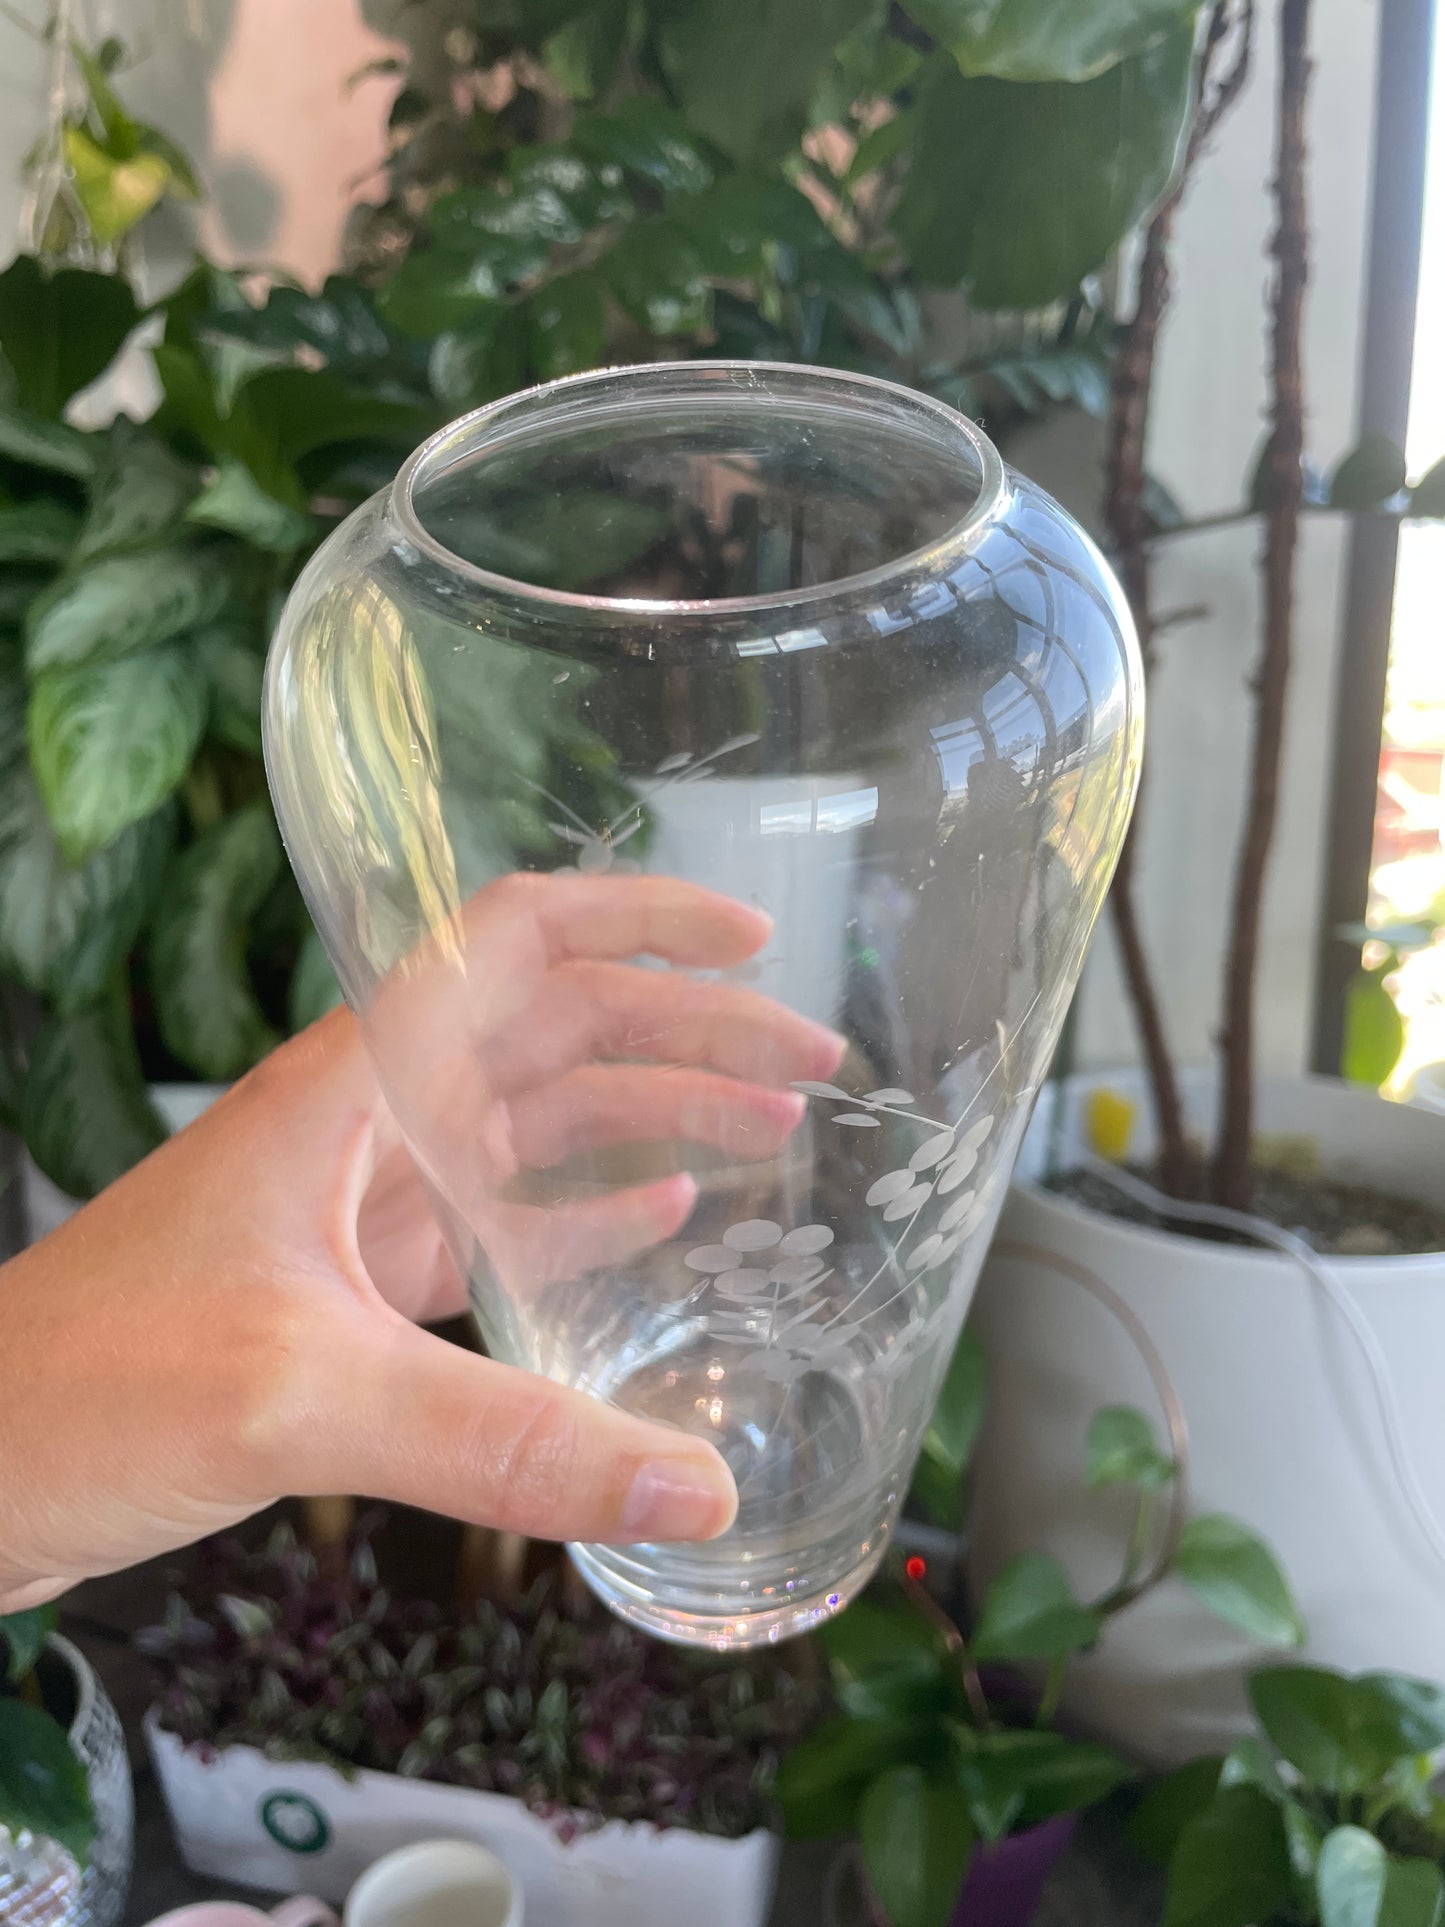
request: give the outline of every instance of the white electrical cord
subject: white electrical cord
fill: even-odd
[[[1394,1382],[1377,1336],[1347,1286],[1301,1238],[1254,1215],[1219,1206],[1177,1200],[1106,1161],[1081,1150],[1078,1166],[1156,1216],[1239,1232],[1292,1258],[1321,1290],[1347,1326],[1365,1362],[1372,1383],[1391,1466],[1404,1497],[1433,1556],[1445,1567],[1445,1534],[1420,1483],[1406,1443]]]

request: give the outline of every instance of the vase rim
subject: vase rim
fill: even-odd
[[[1002,512],[1008,493],[1005,464],[991,441],[975,423],[933,396],[881,378],[802,363],[715,359],[627,364],[584,372],[529,387],[468,412],[429,437],[405,460],[391,489],[390,510],[406,541],[443,568],[492,593],[571,612],[626,618],[653,616],[705,618],[819,607],[870,589],[882,589],[925,564],[939,566],[961,557]],[[641,382],[665,395],[673,390],[679,398],[700,398],[724,381],[782,399],[851,401],[859,411],[900,420],[907,415],[955,443],[977,465],[977,491],[964,513],[935,537],[870,569],[783,591],[742,596],[676,599],[612,597],[546,587],[483,566],[457,554],[426,527],[415,501],[418,485],[445,471],[448,454],[458,459],[513,444],[536,426],[553,419],[552,401],[574,408],[591,397],[602,407],[617,408],[621,384]]]

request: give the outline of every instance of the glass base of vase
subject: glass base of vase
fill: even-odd
[[[668,1556],[678,1548],[570,1544],[567,1549],[573,1563],[593,1593],[619,1617],[653,1635],[676,1644],[724,1651],[757,1648],[808,1632],[841,1610],[866,1586],[880,1564],[887,1545],[879,1543],[853,1568],[804,1592],[783,1590],[782,1598],[761,1596],[743,1607],[720,1593],[714,1603],[698,1599],[695,1588],[679,1580],[669,1583]]]

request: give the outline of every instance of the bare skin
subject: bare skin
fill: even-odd
[[[711,1446],[538,1377],[473,1355],[417,1328],[462,1309],[462,1288],[350,1013],[339,1010],[274,1053],[202,1117],[39,1244],[0,1269],[0,1612],[42,1603],[81,1580],[166,1553],[290,1496],[353,1491],[539,1537],[601,1541],[707,1539],[727,1529],[737,1506],[731,1475]],[[648,879],[512,878],[490,887],[466,912],[488,970],[489,1005],[451,1052],[473,1068],[477,1165],[494,1188],[583,1144],[680,1135],[765,1157],[779,1149],[803,1113],[789,1082],[833,1073],[842,1041],[751,992],[628,964],[641,950],[679,964],[722,970],[753,955],[768,937],[767,918],[705,890]],[[599,1250],[612,1258],[674,1236],[692,1212],[696,1189],[685,1173],[520,1221],[513,1205],[488,1210],[484,1183],[467,1214],[499,1261],[556,1279]],[[519,958],[513,996],[498,988],[506,957]],[[399,1034],[374,1034],[382,1059]]]

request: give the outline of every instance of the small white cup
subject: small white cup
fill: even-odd
[[[388,1853],[370,1867],[352,1887],[344,1908],[344,1927],[523,1927],[522,1895],[508,1870],[494,1854],[477,1844],[459,1840],[423,1841]]]

